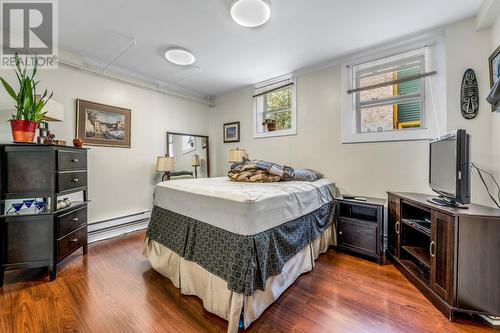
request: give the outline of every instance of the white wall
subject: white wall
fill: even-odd
[[[491,30],[487,29],[476,32],[476,20],[472,18],[449,25],[445,31],[446,55],[446,81],[447,109],[447,126],[448,130],[464,128],[472,135],[471,160],[486,170],[492,170],[493,166],[491,153],[492,141],[492,131],[491,127],[492,117],[491,106],[485,100],[489,92],[489,72],[487,59],[491,53]],[[460,95],[462,78],[464,71],[469,68],[474,69],[478,80],[480,99],[478,116],[472,120],[467,120],[461,116]],[[492,203],[475,170],[473,170],[472,187],[472,200],[476,202],[491,205]]]
[[[132,109],[131,148],[90,147],[89,156],[89,197],[92,201],[89,206],[89,221],[94,222],[114,218],[145,211],[151,209],[154,185],[161,180],[161,175],[155,172],[155,157],[166,153],[166,131],[184,132],[204,134],[208,134],[208,107],[202,104],[136,87],[60,65],[58,70],[41,70],[39,74],[41,88],[54,91],[54,99],[64,105],[65,119],[64,123],[50,123],[50,130],[56,134],[57,138],[67,140],[70,145],[75,135],[75,99],[79,98],[111,105]],[[5,121],[10,118],[10,113],[5,110],[7,106],[14,105],[4,90],[0,89],[0,104],[2,111],[0,115],[0,142],[11,142],[10,125]],[[0,75],[10,82],[14,82],[15,78],[13,71],[1,70]]]
[[[428,185],[428,141],[411,141],[378,143],[340,144],[340,69],[338,65],[299,76],[297,80],[297,109],[298,123],[296,136],[256,139],[252,139],[252,97],[253,89],[249,87],[222,95],[215,99],[216,108],[210,110],[210,129],[213,169],[218,177],[226,174],[228,168],[227,153],[229,149],[238,147],[247,149],[251,157],[266,159],[298,167],[306,167],[316,169],[335,181],[344,193],[351,193],[359,195],[385,197],[388,190],[431,193]],[[445,30],[446,62],[446,91],[440,92],[446,94],[447,110],[447,130],[465,128],[473,134],[473,160],[486,167],[491,167],[491,115],[484,99],[487,93],[487,58],[490,52],[490,30],[476,32],[473,18],[447,26]],[[468,121],[462,118],[460,111],[460,88],[463,72],[469,67],[474,68],[478,76],[482,101],[479,115],[476,120]],[[222,123],[241,120],[241,142],[234,144],[224,144],[222,138]],[[472,201],[490,205],[490,201],[478,181],[474,177],[472,187]]]
[[[386,190],[411,191],[427,192],[427,164],[428,146],[423,142],[403,142],[356,144],[340,144],[340,67],[336,66],[297,77],[297,136],[252,139],[252,88],[247,88],[221,96],[215,100],[216,106],[215,110],[210,110],[210,133],[213,145],[211,149],[217,162],[213,167],[217,175],[224,175],[228,170],[227,153],[229,149],[238,147],[247,149],[251,158],[258,158],[270,160],[296,167],[305,167],[318,170],[336,182],[343,192],[384,197]],[[241,120],[241,142],[236,144],[222,144],[222,123]]]

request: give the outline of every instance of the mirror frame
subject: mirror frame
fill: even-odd
[[[208,179],[211,175],[210,160],[210,153],[209,144],[210,146],[209,136],[204,135],[192,134],[188,133],[172,132],[167,131],[166,134],[166,156],[170,156],[169,147],[169,136],[171,135],[190,136],[204,138],[207,140],[207,145],[206,150],[207,154],[206,159],[207,157],[207,177]]]

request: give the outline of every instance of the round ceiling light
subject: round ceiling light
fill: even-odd
[[[172,63],[178,65],[185,66],[193,64],[195,61],[195,56],[190,52],[184,49],[178,48],[170,48],[172,49],[168,49],[165,53],[165,58]]]
[[[266,1],[262,0],[235,0],[232,5],[230,10],[231,16],[235,22],[245,27],[256,27],[262,25],[268,21],[271,14],[271,10],[269,5]]]

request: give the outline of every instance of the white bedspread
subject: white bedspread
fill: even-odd
[[[253,235],[294,219],[309,213],[329,202],[337,195],[337,190],[333,182],[323,179],[313,182],[305,182],[295,181],[272,183],[240,183],[230,181],[228,177],[219,177],[220,178],[185,179],[162,182],[157,185],[155,192],[155,205],[212,225],[240,235]]]

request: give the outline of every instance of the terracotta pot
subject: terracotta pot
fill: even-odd
[[[32,121],[22,120],[10,120],[11,127],[13,140],[16,143],[32,143],[35,136],[35,134],[38,123]]]
[[[277,127],[277,123],[275,122],[270,122],[266,124],[268,132],[269,131],[276,131]]]

